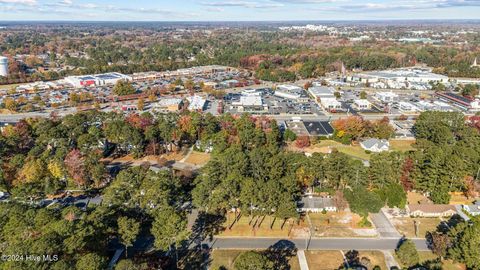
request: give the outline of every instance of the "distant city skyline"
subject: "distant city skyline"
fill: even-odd
[[[474,0],[364,0],[184,0],[180,1],[164,0],[153,1],[139,0],[135,1],[91,0],[0,0],[0,20],[20,21],[27,20],[57,20],[88,21],[245,21],[298,20],[363,20],[448,19],[480,19],[480,0]]]

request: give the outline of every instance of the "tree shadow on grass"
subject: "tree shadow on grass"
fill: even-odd
[[[274,269],[285,270],[289,270],[290,266],[289,262],[291,258],[297,255],[297,249],[296,245],[292,242],[288,240],[281,240],[276,243],[268,248],[264,253],[274,264]]]

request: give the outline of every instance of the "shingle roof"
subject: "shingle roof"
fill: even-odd
[[[442,213],[447,212],[451,210],[456,212],[456,210],[455,206],[451,205],[443,204],[412,204],[407,206],[411,213],[412,212],[419,211],[426,213]]]

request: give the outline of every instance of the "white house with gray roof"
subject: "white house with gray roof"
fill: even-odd
[[[301,200],[297,202],[297,211],[302,212],[310,212],[317,213],[325,211],[332,212],[337,211],[337,208],[332,198],[328,197],[322,197],[306,196],[301,198]]]
[[[468,213],[473,216],[475,216],[480,215],[480,201],[476,201],[474,204],[470,205],[463,205],[463,209]]]
[[[361,147],[366,150],[373,152],[379,152],[388,151],[389,149],[389,141],[385,139],[381,139],[371,138],[360,143]]]

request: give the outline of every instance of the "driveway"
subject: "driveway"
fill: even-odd
[[[389,220],[384,213],[382,209],[379,213],[371,215],[372,222],[373,222],[375,226],[380,237],[387,238],[400,238],[401,236],[393,225]]]

